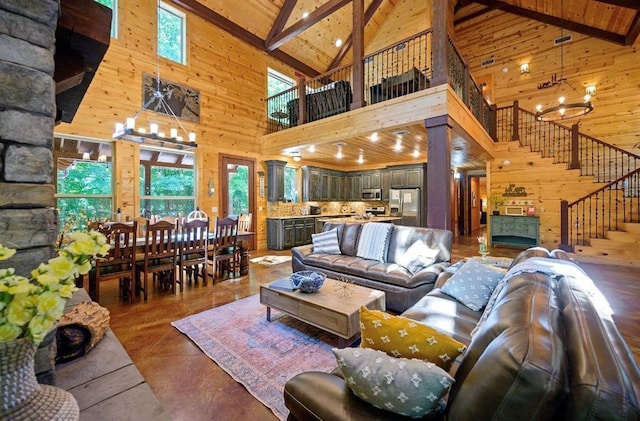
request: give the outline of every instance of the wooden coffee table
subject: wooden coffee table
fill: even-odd
[[[319,291],[314,293],[303,293],[299,291],[287,291],[270,288],[268,284],[260,286],[260,302],[267,307],[267,321],[273,321],[271,313],[272,308],[331,333],[339,337],[339,348],[350,344],[360,336],[359,312],[360,307],[364,306],[370,309],[384,311],[386,308],[384,292],[353,284],[348,285],[352,292],[349,296],[343,296],[340,292],[345,283],[333,279],[327,278]]]

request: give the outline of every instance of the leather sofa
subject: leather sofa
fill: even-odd
[[[390,235],[386,263],[357,257],[358,243],[363,223],[326,223],[323,228],[324,232],[337,228],[341,255],[314,253],[313,244],[292,248],[292,271],[310,270],[324,273],[329,277],[335,279],[346,278],[357,284],[385,292],[386,309],[399,313],[410,307],[432,289],[439,274],[449,265],[453,238],[452,232],[446,230],[394,225]],[[421,241],[430,248],[439,250],[433,264],[414,273],[396,263],[414,243]]]
[[[591,279],[560,250],[550,251],[537,247],[522,252],[514,261],[506,278],[510,279],[494,296],[495,300],[485,314],[473,311],[441,291],[442,286],[459,265],[453,265],[439,277],[436,287],[402,315],[446,332],[467,345],[467,349],[450,371],[455,380],[447,398],[447,406],[439,418],[459,421],[470,420],[636,420],[640,419],[639,401],[640,371],[634,357],[614,324],[608,304]],[[337,371],[332,373],[304,372],[287,381],[284,392],[285,402],[290,411],[289,420],[393,420],[410,419],[374,407],[355,396]],[[543,262],[549,266],[543,271],[518,272],[516,264],[527,261],[532,257],[546,257],[529,263]]]

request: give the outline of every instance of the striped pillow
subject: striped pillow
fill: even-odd
[[[333,254],[337,255],[341,254],[341,251],[339,245],[337,233],[337,229],[333,229],[331,230],[316,234],[312,234],[313,252],[315,254]]]
[[[387,223],[380,223],[370,222],[363,225],[358,242],[358,247],[356,256],[366,259],[375,260],[382,262],[386,261],[387,250],[390,238],[391,231],[393,228],[393,224]]]

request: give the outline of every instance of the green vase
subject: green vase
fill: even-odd
[[[51,386],[38,384],[34,370],[34,358],[38,345],[27,339],[18,339],[13,341],[0,344],[0,419],[39,421],[50,420],[79,420],[79,409],[75,398],[69,393],[61,389]]]

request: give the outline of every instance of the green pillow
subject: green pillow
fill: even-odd
[[[381,351],[362,348],[352,348],[338,349],[334,348],[333,351],[341,370],[348,385],[354,394],[375,407],[406,416],[417,418],[441,412],[447,406],[443,399],[455,380],[446,371],[432,363],[416,359],[396,358],[388,355]]]

